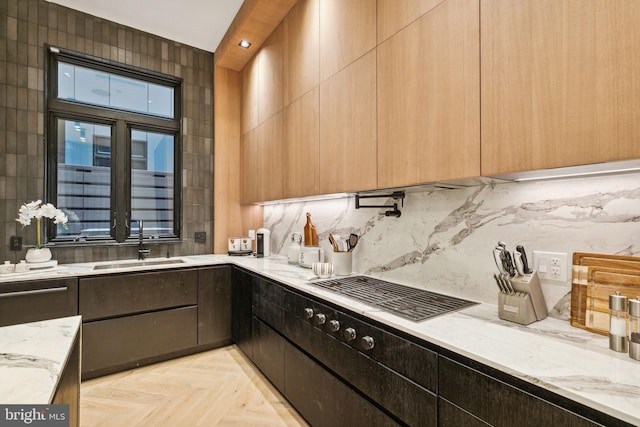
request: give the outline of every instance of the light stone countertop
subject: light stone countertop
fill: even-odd
[[[0,327],[0,404],[48,404],[52,401],[55,391],[80,329],[81,321],[81,315],[50,320]]]
[[[114,272],[132,272],[156,268],[195,267],[222,264],[234,264],[344,307],[419,338],[450,350],[531,383],[635,425],[640,425],[640,362],[629,358],[628,354],[612,352],[608,347],[608,338],[573,327],[566,321],[550,318],[524,326],[498,319],[497,305],[481,304],[449,314],[419,322],[412,322],[368,305],[321,288],[308,281],[313,275],[311,271],[295,265],[290,265],[284,257],[257,258],[253,257],[230,257],[225,255],[180,256],[184,263],[151,267],[131,267],[108,270],[93,270],[94,263],[73,264],[47,274],[43,272],[10,280],[0,276],[0,288],[4,281],[24,280],[71,276],[84,276]]]

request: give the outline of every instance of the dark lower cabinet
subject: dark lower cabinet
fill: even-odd
[[[285,377],[285,396],[302,416],[314,427],[326,427],[347,426],[351,427],[392,426],[397,426],[398,423],[327,370],[294,346],[285,341],[284,345]]]
[[[251,359],[253,358],[252,353],[252,334],[253,322],[252,318],[253,280],[254,276],[235,267],[232,272],[232,287],[231,291],[232,303],[232,339],[245,354]]]
[[[284,349],[285,340],[270,328],[258,319],[254,319],[253,328],[253,362],[282,394],[285,392],[284,385],[285,372]]]
[[[78,279],[74,277],[55,280],[41,280],[4,283],[0,289],[0,326],[4,326],[78,315]]]
[[[82,378],[86,379],[138,366],[142,363],[150,363],[165,359],[172,353],[197,346],[197,306],[180,308],[83,323]]]
[[[231,324],[232,318],[231,289],[231,266],[220,266],[218,267],[202,268],[198,270],[198,345],[225,345],[231,343]]]
[[[592,410],[576,403],[573,411],[533,395],[519,388],[444,356],[439,356],[439,426],[477,426],[488,425],[501,427],[520,426],[543,426],[588,427],[601,425],[614,426],[627,424],[602,414],[589,414]],[[600,418],[597,422],[586,418]]]

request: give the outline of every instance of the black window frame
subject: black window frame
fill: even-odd
[[[111,126],[111,183],[110,206],[110,235],[83,239],[56,236],[56,227],[45,224],[46,243],[52,243],[56,245],[80,245],[93,244],[136,243],[138,236],[129,236],[132,222],[139,219],[131,217],[131,129],[170,134],[174,135],[173,234],[169,236],[160,236],[158,242],[182,241],[182,128],[183,80],[180,78],[56,47],[45,45],[46,52],[44,89],[46,109],[45,132],[46,137],[45,152],[45,199],[55,204],[58,193],[58,144],[56,132],[58,119],[91,122],[103,125]],[[107,106],[100,106],[57,98],[58,62],[68,63],[161,85],[174,87],[174,118],[169,118],[143,113],[124,110]]]

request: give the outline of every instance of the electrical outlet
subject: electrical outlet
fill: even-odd
[[[540,279],[552,281],[565,282],[568,280],[568,274],[567,253],[561,253],[538,251],[533,251],[533,264],[534,268],[538,273]]]
[[[10,237],[10,250],[15,251],[21,251],[22,249],[22,237],[17,236],[14,236]]]
[[[194,239],[196,244],[197,243],[206,243],[206,233],[205,231],[201,231],[199,232],[195,232]]]

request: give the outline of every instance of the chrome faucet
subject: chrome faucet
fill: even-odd
[[[143,232],[143,220],[138,220],[139,230],[139,237],[138,256],[138,260],[144,260],[150,253],[150,249],[149,249],[144,246],[143,239],[144,239]]]

